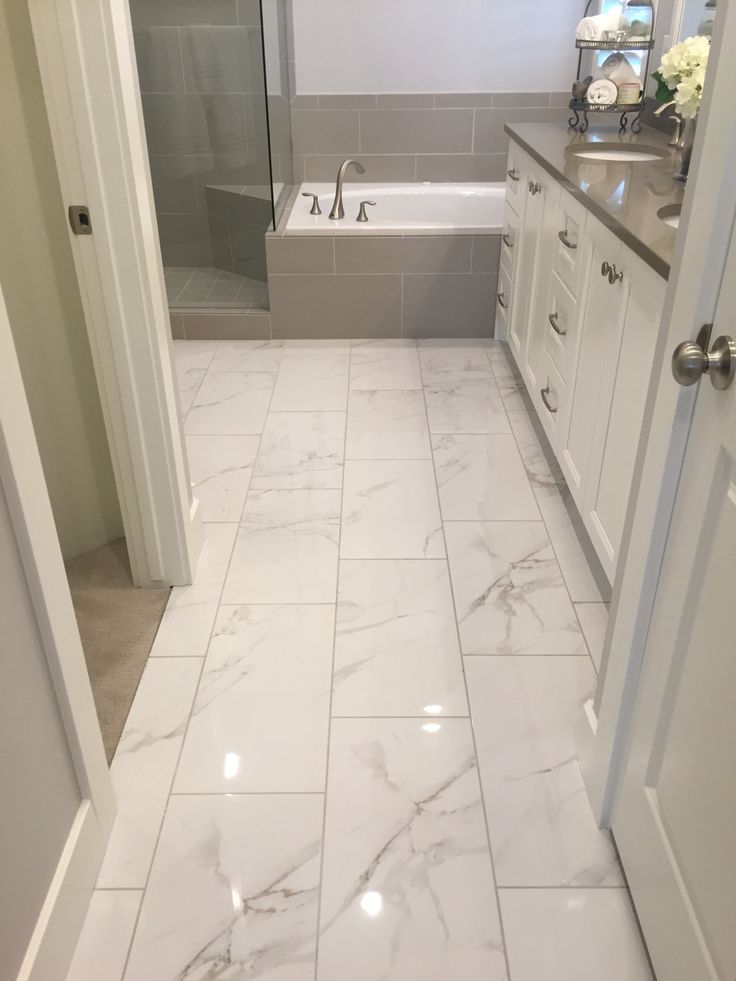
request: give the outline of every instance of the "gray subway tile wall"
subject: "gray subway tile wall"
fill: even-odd
[[[352,173],[349,180],[367,183],[391,181],[501,181],[505,178],[507,142],[502,126],[509,121],[566,121],[569,94],[560,92],[500,92],[482,93],[298,94],[292,98],[294,177],[297,182],[333,180],[340,161],[347,156],[359,156],[368,171],[361,177]]]
[[[272,337],[276,338],[405,337],[490,337],[493,329],[500,244],[499,235],[481,236],[285,236],[279,232],[267,235]]]

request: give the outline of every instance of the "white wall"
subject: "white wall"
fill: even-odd
[[[64,558],[70,558],[121,536],[124,531],[88,338],[66,226],[27,7],[16,0],[0,0],[0,127],[4,136],[0,162],[0,276]]]
[[[567,91],[573,82],[577,64],[573,33],[585,5],[579,0],[294,0],[296,73],[297,93],[536,91]]]

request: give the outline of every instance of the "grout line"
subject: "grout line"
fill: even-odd
[[[332,732],[332,709],[334,694],[335,661],[337,634],[337,625],[339,601],[340,568],[345,490],[345,478],[350,387],[349,382],[351,371],[353,346],[351,341],[348,350],[347,378],[343,454],[343,478],[341,492],[337,555],[332,659],[330,677],[330,690],[328,712],[327,750],[325,764],[325,773],[324,796],[318,891],[317,919],[315,937],[314,979],[317,981],[319,962],[322,904],[322,887],[324,876],[327,807],[329,786],[329,767]]]
[[[442,533],[445,550],[446,565],[450,587],[452,606],[455,622],[457,641],[466,700],[477,776],[481,807],[485,826],[488,855],[494,890],[498,925],[505,964],[507,977],[511,978],[510,966],[501,910],[500,898],[495,869],[489,822],[481,774],[480,763],[468,685],[463,654],[454,584],[450,566],[445,527],[445,522],[442,510],[436,466],[434,462],[434,449],[432,446],[433,472],[441,522]],[[423,388],[427,426],[430,426],[426,399],[426,389]],[[420,371],[424,377],[420,360]]]

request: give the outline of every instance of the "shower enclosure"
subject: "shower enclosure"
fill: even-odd
[[[288,52],[291,23],[290,0],[131,0],[131,12],[152,180],[169,305],[172,310],[268,310],[265,233],[273,227],[293,185],[289,102],[293,89]]]

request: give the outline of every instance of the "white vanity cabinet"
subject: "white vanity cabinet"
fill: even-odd
[[[519,202],[517,252],[512,266],[500,271],[508,309],[508,339],[512,352],[606,574],[612,582],[618,558],[666,285],[664,280],[512,142],[511,158],[525,180],[540,183],[544,191],[532,195],[528,183],[515,190],[510,209],[516,216],[515,202]]]

